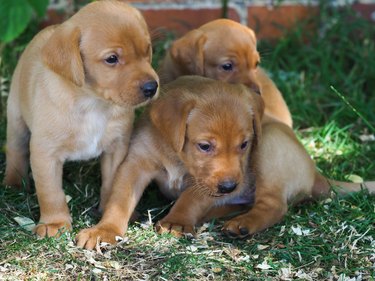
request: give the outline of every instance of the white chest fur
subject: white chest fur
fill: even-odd
[[[66,158],[68,160],[85,160],[99,156],[105,149],[106,144],[109,144],[117,136],[106,131],[113,113],[113,108],[109,105],[100,101],[91,99],[87,99],[79,102],[76,107],[71,119],[72,124],[71,124],[74,129],[73,138],[72,140],[74,143]]]
[[[172,200],[174,200],[178,198],[185,188],[184,183],[184,176],[187,172],[185,168],[181,165],[177,163],[174,165],[169,165],[165,167],[165,171],[157,176],[156,181],[161,192],[167,197]]]
[[[84,160],[95,157],[99,156],[102,152],[102,148],[100,144],[104,134],[106,127],[106,117],[102,116],[96,112],[90,112],[79,118],[80,126],[81,130],[76,132],[75,143],[75,149],[68,156],[68,160]]]

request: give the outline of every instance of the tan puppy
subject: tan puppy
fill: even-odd
[[[127,158],[121,165],[115,178],[111,196],[102,218],[98,225],[81,231],[76,238],[78,246],[92,249],[100,241],[115,243],[115,237],[124,235],[128,225],[129,219],[147,185],[154,179],[164,183],[161,187],[162,192],[171,198],[178,198],[170,213],[156,225],[159,232],[170,232],[176,235],[183,233],[194,233],[194,226],[199,222],[213,216],[224,215],[233,210],[247,210],[253,203],[253,208],[245,214],[236,217],[225,224],[224,231],[233,236],[244,236],[261,230],[281,220],[287,209],[288,202],[328,194],[331,184],[344,186],[343,192],[360,190],[360,185],[343,183],[327,180],[317,173],[313,162],[288,126],[278,122],[261,125],[263,102],[259,95],[239,84],[231,84],[200,77],[182,77],[164,87],[165,95],[151,105],[149,112],[138,125],[132,138]],[[375,192],[375,182],[370,182],[365,185],[371,192]]]
[[[249,28],[234,21],[226,19],[219,19],[210,22],[196,29],[191,31],[181,38],[173,42],[164,59],[161,63],[158,73],[163,84],[172,81],[182,75],[198,75],[207,77],[232,83],[242,83],[256,90],[260,90],[265,103],[265,120],[271,117],[292,127],[292,119],[288,108],[280,92],[275,85],[262,68],[258,67],[260,61],[260,57],[256,47],[256,37],[253,31]]]
[[[152,52],[150,38],[145,21],[136,9],[119,1],[100,1],[89,4],[61,25],[47,28],[35,36],[22,55],[14,73],[8,102],[7,119],[8,117],[5,185],[19,186],[28,181],[28,154],[30,153],[31,166],[40,208],[40,222],[34,231],[41,236],[55,236],[61,228],[71,229],[71,219],[62,187],[63,162],[70,160],[84,160],[102,155],[101,163],[102,173],[101,208],[105,205],[115,172],[126,154],[133,124],[135,107],[145,104],[158,94],[158,76],[150,65]]]
[[[218,201],[211,202],[196,197],[193,193],[184,192],[176,202],[167,216],[157,223],[156,228],[159,233],[170,232],[178,237],[183,233],[190,233],[195,234],[194,227],[197,223],[215,217],[229,215],[232,210],[246,212],[231,219],[224,224],[223,231],[232,237],[243,237],[263,230],[282,220],[288,209],[288,204],[295,203],[311,199],[330,196],[331,187],[336,187],[339,194],[360,191],[362,187],[368,189],[370,193],[375,194],[375,181],[360,184],[341,182],[325,178],[317,172],[315,165],[306,151],[296,137],[291,128],[279,122],[271,122],[262,125],[262,134],[256,151],[252,152],[249,161],[253,160],[256,165],[250,166],[250,172],[255,173],[256,185],[254,195],[244,192],[243,195],[225,203],[226,205],[218,207]]]
[[[260,96],[252,92],[245,86],[238,84],[230,84],[201,77],[183,77],[165,86],[161,91],[163,95],[151,105],[150,109],[136,126],[126,159],[120,167],[116,176],[109,201],[99,225],[82,231],[77,236],[77,245],[91,250],[98,241],[115,242],[115,236],[122,236],[126,231],[129,219],[147,185],[155,178],[166,183],[160,188],[168,196],[175,199],[185,190],[198,196],[204,196],[204,201],[211,202],[218,200],[222,202],[240,193],[255,181],[251,173],[247,173],[250,164],[247,160],[257,144],[257,137],[260,133],[260,119],[263,109],[263,102]],[[229,192],[233,191],[229,197],[222,196]],[[234,184],[238,184],[236,191],[231,190],[235,187]]]

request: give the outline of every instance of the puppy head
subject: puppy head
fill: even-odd
[[[249,173],[251,162],[256,152],[257,144],[261,134],[261,120],[264,108],[263,102],[260,96],[245,86],[237,84],[230,84],[205,78],[191,77],[182,77],[165,87],[166,95],[153,104],[150,113],[152,122],[166,142],[171,145],[195,180],[198,187],[211,196],[221,197],[225,195],[239,193],[246,184],[246,177]]]
[[[120,1],[99,1],[88,4],[71,18],[58,27],[42,49],[42,57],[45,64],[52,70],[68,81],[79,87],[83,87],[90,90],[100,97],[120,105],[131,106],[141,105],[157,95],[159,81],[157,75],[151,66],[151,58],[152,54],[151,41],[145,21],[138,10]]]
[[[200,29],[196,29],[189,32],[181,38],[173,42],[169,51],[172,58],[174,62],[178,64],[184,74],[187,74],[204,76],[204,52],[203,48],[205,43],[207,39],[204,33]]]
[[[256,40],[255,33],[249,28],[234,21],[226,19],[220,19],[209,22],[197,29],[190,32],[173,43],[170,49],[170,54],[174,62],[181,68],[185,74],[199,75],[232,83],[242,83],[256,91],[259,91],[259,84],[255,76],[256,69],[260,61],[260,57],[256,47]]]

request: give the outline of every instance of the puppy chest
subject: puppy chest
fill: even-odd
[[[75,127],[75,131],[73,139],[74,142],[73,149],[68,156],[68,160],[85,160],[99,156],[105,148],[103,143],[107,142],[108,135],[106,134],[106,130],[108,122],[106,116],[100,113],[96,112],[88,112],[80,115],[74,120],[71,121],[76,123],[72,125]]]
[[[186,170],[183,166],[177,165],[170,166],[166,167],[167,175],[167,183],[169,190],[169,192],[176,195],[176,198],[184,189],[184,175],[186,174]]]

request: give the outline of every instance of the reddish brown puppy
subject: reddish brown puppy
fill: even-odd
[[[260,133],[261,126],[260,122],[263,109],[263,102],[260,96],[243,85],[226,83],[196,76],[197,77],[183,77],[165,86],[161,91],[163,95],[153,103],[143,118],[136,126],[127,157],[118,170],[110,198],[101,220],[97,226],[81,231],[77,236],[77,245],[91,250],[98,241],[115,242],[115,236],[122,236],[126,231],[130,217],[147,185],[155,178],[162,183],[161,189],[168,197],[176,199],[181,195],[186,217],[186,225],[192,232],[194,225],[190,220],[198,220],[201,212],[205,212],[216,202],[224,202],[230,198],[238,196],[245,190],[253,186],[254,177],[249,171],[251,164],[248,160],[257,145],[257,137]],[[184,193],[191,194],[194,200],[186,203],[183,199]],[[204,201],[202,208],[191,208],[197,205],[197,201]]]
[[[162,83],[170,82],[182,75],[198,75],[207,77],[232,83],[242,83],[257,91],[260,91],[265,103],[265,121],[270,117],[292,127],[292,119],[288,108],[280,92],[275,85],[262,68],[258,66],[261,59],[256,47],[257,42],[255,34],[251,29],[234,21],[226,19],[219,19],[210,22],[196,29],[189,32],[184,36],[173,42],[161,64],[158,73]]]
[[[99,1],[87,5],[63,24],[47,28],[35,36],[22,55],[13,76],[7,110],[7,140],[5,184],[15,186],[28,185],[28,159],[29,153],[40,209],[40,221],[34,231],[41,236],[55,236],[61,229],[71,229],[71,219],[62,187],[63,162],[70,160],[84,160],[102,155],[101,165],[102,173],[101,208],[105,206],[115,172],[126,155],[134,118],[134,109],[146,103],[158,95],[158,76],[151,66],[151,43],[146,24],[139,11],[132,7],[119,1]]]

